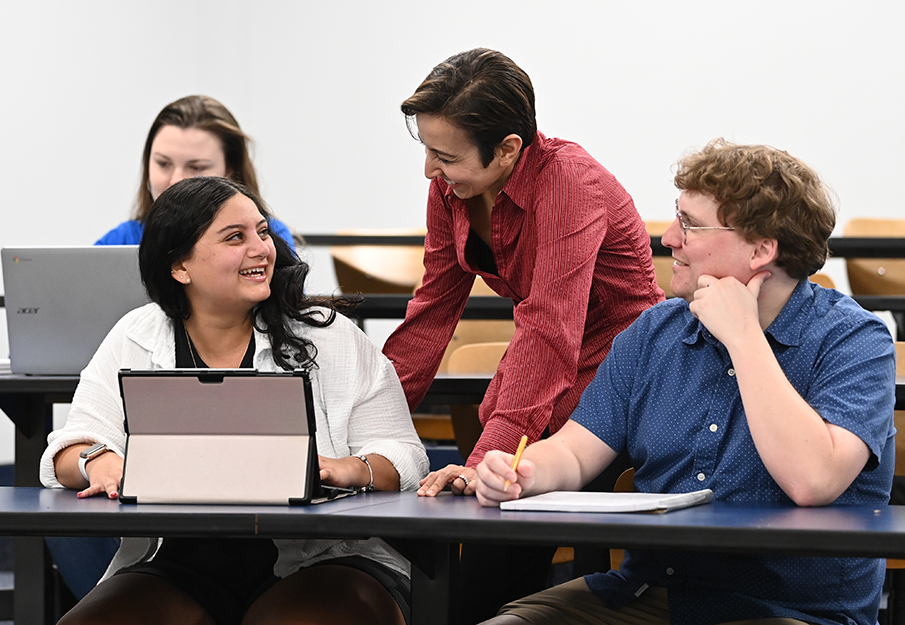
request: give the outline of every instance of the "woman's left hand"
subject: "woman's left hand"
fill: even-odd
[[[476,488],[477,473],[475,469],[457,465],[451,464],[438,471],[432,472],[420,481],[420,487],[416,494],[420,496],[434,497],[449,484],[454,495],[474,495]]]

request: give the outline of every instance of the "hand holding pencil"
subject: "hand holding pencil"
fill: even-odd
[[[514,455],[499,451],[491,451],[487,453],[477,469],[478,476],[476,494],[480,503],[485,506],[497,506],[500,502],[515,499],[523,495],[525,488],[529,488],[534,481],[533,463],[526,458],[523,462],[521,457],[528,443],[527,436],[523,436]],[[516,477],[512,478],[512,472],[516,472]],[[521,465],[522,471],[518,472]]]

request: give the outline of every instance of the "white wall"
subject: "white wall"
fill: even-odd
[[[899,180],[905,168],[903,100],[905,93],[905,3],[886,1],[796,0],[646,0],[571,0],[368,2],[197,0],[130,2],[115,0],[0,2],[0,246],[31,244],[88,244],[128,216],[138,180],[140,151],[149,125],[161,106],[185,94],[206,93],[223,101],[257,142],[256,159],[264,196],[279,216],[298,231],[322,233],[349,227],[416,227],[422,225],[425,193],[421,147],[408,135],[398,106],[434,65],[455,52],[482,45],[504,51],[529,73],[536,89],[540,130],[581,143],[625,184],[645,219],[670,219],[673,213],[672,163],[685,152],[719,135],[740,142],[767,143],[790,151],[815,167],[839,195],[840,224],[855,215],[901,216]],[[316,255],[315,286],[332,287],[332,271],[325,256]],[[840,261],[832,262],[829,272],[845,285]],[[11,440],[11,431],[0,431],[0,443]]]

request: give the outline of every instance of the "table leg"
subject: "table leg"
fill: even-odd
[[[46,625],[53,616],[48,608],[50,601],[50,565],[43,537],[16,537],[14,544],[14,622],[18,625]],[[41,486],[39,478],[39,463],[41,455],[46,447],[46,437],[52,423],[52,405],[44,402],[42,396],[19,397],[17,421],[15,459],[15,486]]]
[[[458,543],[429,542],[409,540],[393,540],[389,543],[411,561],[411,572],[412,594],[412,625],[454,625],[457,621],[456,616],[457,604],[453,600],[458,597],[458,579],[459,547]]]
[[[14,542],[15,556],[13,608],[15,625],[51,625],[53,616],[49,608],[50,598],[48,592],[52,585],[43,537],[16,537]]]

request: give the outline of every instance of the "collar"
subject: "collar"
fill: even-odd
[[[539,169],[538,162],[543,153],[543,145],[549,141],[541,132],[537,131],[534,141],[522,151],[514,169],[506,183],[500,192],[510,198],[515,205],[522,209],[530,204],[530,196],[536,187],[535,180]]]
[[[149,354],[152,363],[155,368],[168,369],[175,369],[175,335],[174,324],[157,304],[149,304],[140,309],[135,320],[127,332],[126,336]],[[255,342],[255,351],[253,359],[254,367],[260,370],[269,370],[273,368],[267,364],[273,361],[269,358],[271,350],[271,344],[268,336],[258,330],[256,325],[253,330]]]
[[[789,347],[795,347],[800,346],[805,325],[808,321],[809,315],[803,314],[814,305],[814,290],[810,286],[808,280],[802,280],[796,287],[788,301],[777,316],[764,332],[777,343]],[[683,339],[684,344],[693,345],[702,339],[714,345],[718,343],[717,339],[707,330],[705,326],[690,313],[687,302],[684,303],[688,320],[685,329],[685,335]]]

